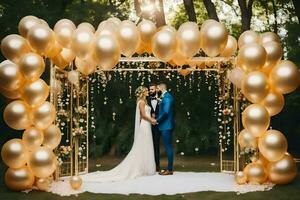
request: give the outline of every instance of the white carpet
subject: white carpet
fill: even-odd
[[[85,192],[112,194],[136,194],[159,195],[165,194],[170,195],[187,193],[205,191],[230,192],[244,193],[249,192],[270,190],[273,186],[272,184],[256,185],[237,185],[234,180],[234,175],[223,173],[211,173],[179,172],[175,172],[173,176],[162,176],[158,175],[142,177],[132,180],[120,182],[98,183],[85,181],[80,189],[76,191],[71,188],[67,178],[64,180],[52,183],[50,192],[64,196],[77,194]]]

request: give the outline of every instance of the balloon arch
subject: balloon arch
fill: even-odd
[[[221,171],[228,170],[236,172],[236,180],[238,184],[251,183],[264,183],[267,179],[276,184],[285,184],[293,180],[297,173],[294,159],[287,151],[287,141],[284,134],[276,130],[268,130],[271,116],[278,114],[284,106],[284,94],[292,92],[299,86],[299,73],[296,65],[286,60],[281,60],[283,53],[279,38],[276,34],[269,32],[261,34],[251,31],[243,32],[238,40],[228,34],[228,30],[222,23],[212,20],[204,21],[200,30],[195,22],[185,22],[177,30],[170,26],[156,27],[152,21],[144,20],[137,25],[128,20],[122,21],[116,18],[111,18],[100,23],[97,30],[90,24],[85,22],[75,26],[73,22],[67,19],[59,20],[52,30],[45,21],[33,16],[22,17],[18,27],[20,35],[14,34],[6,36],[1,43],[1,50],[6,60],[0,64],[0,88],[3,95],[12,100],[5,108],[3,115],[8,126],[16,130],[25,130],[21,139],[11,139],[2,146],[1,155],[4,163],[9,167],[5,174],[5,182],[8,187],[15,190],[22,190],[32,188],[34,183],[41,191],[49,184],[54,173],[58,176],[63,175],[71,175],[70,183],[75,190],[81,186],[80,172],[87,172],[88,166],[89,86],[88,74],[113,70],[118,62],[163,62],[169,65],[169,69],[146,69],[150,70],[176,70],[184,76],[193,70],[216,71],[223,74],[224,82],[229,79],[233,84],[233,107],[234,161],[227,161],[222,158],[222,142],[220,142]],[[239,149],[252,148],[256,152],[251,162],[241,172]],[[72,147],[61,147],[57,149],[62,137],[61,123],[68,123],[69,127],[66,131]],[[242,113],[242,124],[245,129],[240,131],[240,109],[239,100],[242,94],[251,104]],[[50,87],[41,77],[50,62]],[[62,157],[69,154],[70,162],[61,168],[56,156]],[[134,54],[154,54],[154,57],[132,57]],[[84,160],[78,160],[78,155],[87,152]],[[224,63],[233,63],[232,67],[220,67]],[[58,109],[65,106],[69,109],[69,113]],[[66,96],[59,95],[61,89],[67,92]],[[62,104],[61,98],[69,99],[68,103]],[[129,70],[143,70],[141,69],[125,69]],[[84,144],[83,151],[80,144]],[[227,168],[229,163],[232,168]]]

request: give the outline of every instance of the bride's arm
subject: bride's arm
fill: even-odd
[[[146,115],[145,108],[145,102],[144,101],[140,101],[139,106],[140,114],[141,118],[146,120],[150,122],[151,124],[152,122],[152,118]]]

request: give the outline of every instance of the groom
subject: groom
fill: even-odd
[[[168,160],[168,166],[166,170],[163,170],[158,174],[163,175],[172,175],[173,173],[173,158],[172,137],[172,133],[174,129],[175,125],[174,114],[174,99],[172,95],[167,91],[167,86],[165,83],[161,83],[158,85],[158,89],[161,93],[161,101],[159,104],[159,112],[157,117],[156,115],[156,123],[163,139],[163,141],[167,156]]]
[[[159,93],[158,89],[157,84],[153,83],[151,83],[149,89],[148,105],[151,107],[151,117],[155,119],[159,114],[159,96],[158,98]],[[153,124],[152,126],[152,130],[153,142],[155,159],[156,167],[156,171],[160,173],[160,132],[157,124]]]

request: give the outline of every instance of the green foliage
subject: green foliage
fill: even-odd
[[[216,113],[214,109],[218,91],[217,85],[215,82],[215,74],[206,74],[203,72],[196,72],[184,77],[175,72],[168,73],[168,72],[151,73],[145,72],[112,72],[105,74],[110,79],[107,83],[99,84],[99,79],[90,85],[94,87],[92,96],[94,103],[96,128],[90,132],[90,138],[95,138],[91,148],[96,150],[90,153],[93,157],[95,152],[101,154],[110,153],[120,155],[126,154],[131,149],[134,133],[134,128],[136,101],[134,94],[135,89],[140,85],[148,86],[150,82],[157,82],[162,81],[166,82],[175,98],[175,112],[176,126],[173,139],[177,153],[183,152],[186,154],[192,154],[217,152],[218,146],[218,138],[216,120]],[[97,75],[94,75],[92,79],[98,79]],[[125,67],[122,62],[119,67]]]

